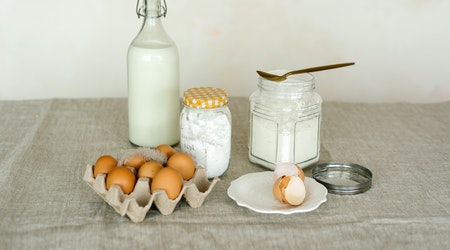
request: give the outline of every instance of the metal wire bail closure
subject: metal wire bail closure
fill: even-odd
[[[146,5],[147,0],[144,0],[144,4],[140,4],[141,0],[137,0],[136,9],[136,13],[138,17],[138,18],[143,17],[145,18],[147,16],[146,11],[147,3]],[[161,10],[162,10],[157,16],[158,18],[164,16],[162,17],[166,17],[167,11],[167,5],[165,0],[162,0]]]

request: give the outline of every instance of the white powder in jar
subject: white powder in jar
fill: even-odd
[[[278,162],[289,162],[298,164],[303,168],[318,161],[320,150],[320,134],[321,106],[322,100],[320,96],[314,91],[315,87],[314,77],[310,74],[298,74],[288,77],[285,81],[279,82],[273,82],[260,77],[258,80],[258,89],[250,97],[250,113],[249,158],[251,162],[259,164],[273,170]],[[288,71],[286,70],[270,71],[276,74],[282,74]]]
[[[300,121],[290,121],[283,124],[279,124],[275,121],[253,114],[252,117],[252,124],[249,156],[251,161],[262,165],[270,169],[274,169],[276,164],[280,162],[292,162],[298,164],[304,167],[317,162],[319,157],[320,135],[320,116],[316,115]]]
[[[208,178],[212,178],[216,176],[220,176],[228,169],[231,150],[231,116],[228,108],[225,106],[216,109],[208,110],[185,107],[182,112],[180,120],[181,132],[180,144],[181,150],[191,155],[198,166],[205,167]]]

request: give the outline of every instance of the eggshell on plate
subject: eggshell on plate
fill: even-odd
[[[275,182],[273,186],[273,194],[276,199],[284,203],[289,204],[295,206],[302,204],[306,196],[306,191],[304,183],[299,176],[284,176],[278,178]]]
[[[128,167],[122,166],[121,167],[117,167],[110,171],[106,178],[106,189],[109,190],[109,188],[113,185],[118,185],[122,190],[124,194],[130,194],[133,190],[136,183],[136,177],[132,170],[131,171]]]
[[[151,183],[151,194],[158,190],[164,190],[169,198],[173,200],[177,198],[180,193],[182,189],[183,184],[183,180],[181,174],[176,170],[170,167],[165,167],[157,172]]]
[[[104,155],[100,157],[99,157],[96,162],[94,166],[94,178],[96,178],[98,174],[103,174],[101,173],[107,174],[114,168],[116,167],[118,162],[117,161],[115,158],[109,155]]]
[[[190,155],[184,152],[177,152],[170,157],[167,162],[167,167],[170,167],[180,172],[180,173],[184,180],[188,180],[191,179],[195,172],[195,168],[196,168],[195,162]]]
[[[282,177],[279,178],[274,182],[272,190],[273,192],[273,196],[279,201],[284,202],[282,196],[281,190],[280,187],[280,183],[282,179]]]
[[[299,176],[302,180],[303,182],[305,179],[305,177],[303,169],[297,165],[293,163],[289,163],[285,162],[286,163],[280,163],[276,165],[274,172],[274,180],[276,180],[281,177],[284,176],[290,176],[294,175]]]

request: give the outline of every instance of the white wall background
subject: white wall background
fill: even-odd
[[[450,100],[450,0],[398,0],[394,1],[362,0],[343,0],[339,1],[309,0],[167,0],[168,14],[164,22],[165,28],[177,44],[180,53],[181,67],[181,89],[204,85],[221,86],[233,96],[249,96],[256,88],[256,70],[291,69],[351,61],[357,62],[355,66],[315,73],[317,90],[325,101],[376,102],[437,102]],[[127,97],[126,70],[126,54],[128,46],[140,28],[142,19],[137,19],[134,0],[61,1],[57,0],[0,0],[0,99],[78,98],[85,97]]]

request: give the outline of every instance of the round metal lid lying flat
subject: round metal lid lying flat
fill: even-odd
[[[330,162],[316,165],[312,170],[312,177],[317,181],[325,186],[328,190],[331,193],[343,195],[350,195],[355,194],[362,193],[370,189],[372,182],[372,172],[368,169],[360,165],[352,163],[338,162]]]

